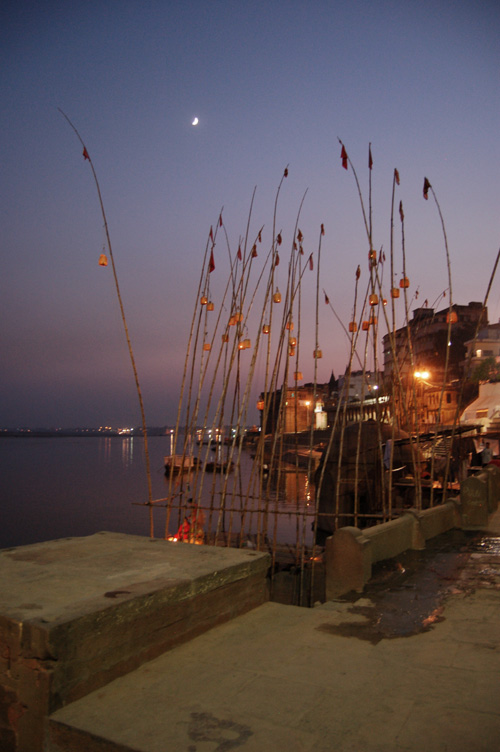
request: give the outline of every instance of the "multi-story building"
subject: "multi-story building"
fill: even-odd
[[[478,373],[481,365],[486,363],[491,365],[496,372],[496,366],[500,366],[500,322],[486,326],[479,331],[477,336],[465,342],[467,353],[464,366],[464,370],[469,376],[474,377],[474,372]],[[485,381],[489,375],[486,368],[484,376]]]
[[[467,344],[474,336],[482,321],[487,323],[487,309],[479,302],[471,302],[466,306],[454,305],[437,312],[425,306],[415,310],[409,324],[383,337],[384,361],[384,381],[387,392],[394,386],[394,408],[401,424],[405,425],[411,430],[419,430],[425,426],[445,425],[454,423],[460,410],[461,380],[467,376],[465,371]]]
[[[466,344],[474,335],[481,321],[487,324],[487,309],[479,302],[471,302],[467,306],[454,304],[451,308],[446,308],[437,312],[433,308],[422,307],[415,310],[407,326],[397,329],[392,336],[389,332],[383,338],[384,364],[384,378],[386,383],[390,383],[398,370],[403,383],[413,376],[414,371],[426,371],[431,373],[433,382],[442,384],[446,360],[446,355],[448,350],[448,368],[446,376],[446,382],[462,378],[466,351]],[[448,339],[451,322],[451,335]]]
[[[316,384],[316,391],[313,384],[306,384],[302,386],[287,387],[282,400],[282,390],[277,390],[268,396],[268,402],[266,420],[264,426],[264,414],[266,406],[266,395],[262,393],[257,403],[257,407],[261,414],[261,428],[266,434],[274,433],[277,429],[286,433],[296,433],[308,430],[312,427],[316,430],[327,429],[327,414],[324,408],[329,396],[329,384]]]

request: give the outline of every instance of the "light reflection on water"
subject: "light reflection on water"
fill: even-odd
[[[88,535],[104,530],[149,536],[149,510],[136,504],[146,503],[148,498],[143,439],[139,437],[105,437],[99,438],[59,437],[55,438],[0,438],[0,515],[0,548],[26,544],[63,537]],[[270,499],[268,530],[274,531],[275,512],[280,512],[278,517],[277,538],[280,542],[294,543],[297,529],[296,511],[306,509],[306,501],[311,496],[305,473],[287,472],[269,478]],[[242,508],[249,493],[253,493],[249,486],[253,462],[248,452],[243,451],[241,461],[241,474],[231,473],[227,488],[226,509],[232,511],[233,533],[244,520],[245,532],[255,532],[257,528],[259,500],[255,499],[246,511]],[[165,499],[168,490],[162,458],[170,453],[170,436],[148,438],[154,499]],[[205,479],[201,503],[219,508],[223,479],[218,473]],[[163,537],[166,515],[166,508],[159,505],[154,510],[155,536]],[[171,521],[171,532],[175,532],[179,513],[174,512]],[[184,499],[197,490],[184,486]],[[229,527],[229,511],[223,520],[223,527]],[[306,523],[308,538],[311,525],[309,517]]]

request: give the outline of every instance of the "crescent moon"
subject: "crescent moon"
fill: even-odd
[[[198,117],[195,117],[192,122],[193,127],[194,126],[198,124],[199,122],[199,121]]]

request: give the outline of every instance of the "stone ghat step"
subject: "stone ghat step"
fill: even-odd
[[[0,551],[0,661],[0,748],[4,752],[40,752],[43,748],[43,729],[46,717],[58,709],[101,687],[179,644],[266,601],[268,597],[266,577],[270,556],[255,551],[184,544],[115,533],[99,533],[88,537],[66,539]]]

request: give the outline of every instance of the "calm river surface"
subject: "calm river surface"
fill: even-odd
[[[105,437],[101,438],[56,437],[52,438],[0,438],[0,549],[64,537],[85,536],[102,530],[149,536],[149,508],[133,505],[147,500],[147,482],[142,438]],[[170,453],[170,437],[153,437],[148,439],[154,499],[165,498],[167,491],[162,458]],[[297,495],[295,474],[289,474],[283,481],[280,522],[278,540],[291,543],[295,540],[296,522],[292,497]],[[154,508],[155,537],[163,537],[165,521],[165,508]],[[248,477],[252,461],[246,452],[242,462],[242,482]],[[302,487],[298,492],[304,498]]]

